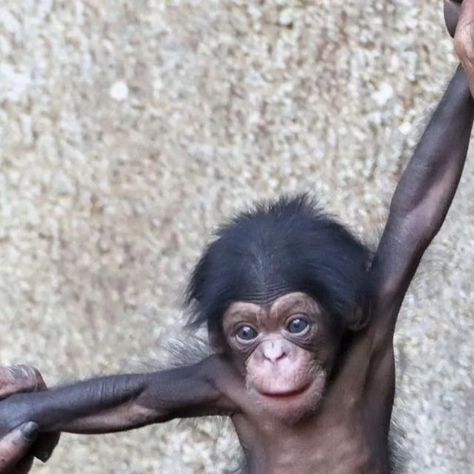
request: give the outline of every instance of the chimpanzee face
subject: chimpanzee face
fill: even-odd
[[[279,418],[295,420],[316,409],[321,398],[330,372],[337,354],[340,338],[334,334],[329,321],[329,316],[314,299],[303,293],[293,292],[279,297],[267,304],[247,302],[235,302],[226,311],[223,320],[223,329],[225,341],[237,365],[245,378],[247,389],[257,395],[263,406]]]

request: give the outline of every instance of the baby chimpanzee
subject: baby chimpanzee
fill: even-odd
[[[221,229],[198,263],[189,284],[188,301],[194,312],[194,325],[206,324],[214,354],[196,364],[153,373],[121,375],[97,378],[39,393],[15,395],[0,404],[0,433],[32,420],[45,432],[101,433],[124,430],[178,418],[228,414],[236,430],[245,455],[247,472],[255,474],[384,473],[391,472],[388,438],[395,389],[393,337],[398,311],[425,249],[441,227],[457,187],[465,161],[474,114],[474,105],[462,67],[455,73],[395,191],[384,233],[374,255],[343,226],[326,216],[307,196],[281,200],[242,214]]]

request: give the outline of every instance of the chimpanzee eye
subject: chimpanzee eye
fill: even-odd
[[[250,326],[248,325],[243,325],[238,329],[236,333],[236,337],[242,341],[246,341],[244,342],[250,341],[256,338],[258,334],[256,330]]]
[[[309,324],[310,323],[306,320],[301,318],[295,318],[290,321],[287,327],[288,332],[292,333],[293,334],[299,334],[306,330],[308,328]]]

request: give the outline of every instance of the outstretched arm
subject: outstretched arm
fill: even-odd
[[[447,89],[432,117],[406,169],[403,174],[392,199],[388,220],[379,245],[370,273],[373,310],[373,323],[376,328],[376,340],[384,345],[392,339],[397,315],[404,296],[425,250],[441,227],[458,185],[466,157],[474,115],[474,103],[469,91],[469,84],[463,69],[459,67],[451,80]]]
[[[6,432],[26,421],[33,421],[38,425],[40,431],[64,431],[78,433],[101,433],[127,430],[153,423],[162,422],[175,418],[227,413],[234,409],[216,387],[214,382],[225,363],[212,356],[195,365],[148,374],[121,375],[95,378],[45,392],[30,394],[17,394],[0,403],[0,432]]]

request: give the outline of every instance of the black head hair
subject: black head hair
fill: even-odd
[[[209,330],[219,330],[223,314],[231,303],[239,301],[266,302],[285,293],[299,291],[309,294],[338,321],[346,326],[351,323],[356,309],[365,306],[365,275],[370,256],[370,250],[344,227],[326,214],[306,194],[292,198],[282,198],[273,203],[257,205],[254,209],[240,214],[218,230],[215,240],[210,243],[193,271],[186,295],[186,303],[192,310],[190,325],[196,327],[207,321]]]

